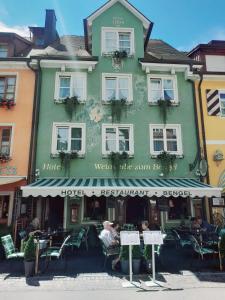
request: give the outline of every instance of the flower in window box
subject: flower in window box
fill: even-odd
[[[120,171],[121,161],[125,160],[129,158],[129,154],[125,151],[121,153],[119,152],[111,152],[108,157],[110,160],[111,161],[113,174],[117,177],[118,177]]]
[[[126,51],[125,50],[121,51],[116,50],[115,52],[114,50],[112,57],[116,59],[123,59],[128,57],[128,55]]]
[[[14,100],[8,100],[6,104],[7,108],[10,109],[15,106],[15,104]]]
[[[172,101],[170,100],[159,99],[157,102],[159,106],[160,110],[164,123],[165,125],[167,121],[167,119],[168,107],[169,109],[172,105]]]
[[[80,102],[77,96],[72,96],[74,97],[68,97],[65,99],[64,99],[63,103],[65,106],[65,110],[68,115],[70,118],[71,121],[73,114],[73,112],[77,110],[76,109],[77,105],[81,103]]]
[[[127,99],[126,98],[122,98],[118,100],[117,100],[113,98],[110,102],[111,104],[111,110],[112,120],[113,122],[118,121],[118,122],[121,120],[122,112],[123,111],[127,112],[126,111],[127,105],[126,107],[127,101]]]
[[[168,153],[168,152],[165,151],[163,152],[158,155],[157,154],[157,159],[160,160],[161,166],[162,166],[162,170],[165,174],[166,175],[173,169],[174,163],[176,159],[176,155]]]
[[[0,153],[0,161],[1,163],[5,163],[9,161],[10,160],[10,156],[8,154]]]
[[[75,159],[79,157],[78,151],[71,151],[70,155],[71,157],[71,159]]]

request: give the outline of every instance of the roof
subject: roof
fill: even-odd
[[[48,56],[61,57],[74,57],[72,56],[80,57],[84,57],[91,58],[92,56],[86,51],[85,46],[84,37],[82,36],[70,35],[66,35],[61,37],[56,41],[51,44],[47,47],[43,49],[32,49],[30,53],[29,52],[29,57],[34,56],[43,56],[50,57]]]
[[[144,59],[141,59],[142,62],[157,63],[179,63],[196,64],[196,61],[189,58],[184,52],[180,51],[179,51],[167,43],[160,39],[150,39],[147,46],[145,54]]]
[[[61,37],[61,38],[44,49],[32,49],[30,53],[29,52],[29,57],[34,56],[64,58],[65,57],[74,57],[72,56],[83,58],[92,58],[91,54],[85,49],[85,38],[82,36],[70,35],[66,35]],[[196,64],[196,61],[191,59],[183,52],[177,50],[165,42],[159,39],[151,39],[148,43],[144,59],[141,59],[141,61],[153,63],[181,63]]]
[[[59,196],[63,197],[68,196],[72,197],[77,196],[89,196],[87,197],[95,196],[99,197],[103,195],[107,197],[111,196],[118,197],[124,197],[129,196],[133,197],[138,196],[142,197],[146,196],[151,197],[184,197],[184,198],[189,197],[221,197],[221,188],[214,188],[206,184],[200,182],[194,179],[183,178],[175,179],[163,179],[141,178],[43,178],[26,187],[22,187],[23,197],[27,197],[31,196],[36,197],[41,196],[45,197],[50,196],[54,197]]]
[[[23,37],[17,34],[18,33],[10,32],[0,32],[0,36],[3,37],[4,37],[16,38],[27,44],[31,45],[32,43],[27,37]]]
[[[208,41],[210,42],[206,44],[199,44],[188,53],[189,57],[190,56],[196,52],[200,50],[221,50],[225,51],[225,40],[210,40],[212,41]]]
[[[86,18],[86,19],[88,23],[92,23],[95,18],[96,18],[116,3],[119,2],[135,15],[135,16],[141,20],[146,30],[152,22],[138,10],[130,3],[126,0],[110,0],[107,2],[90,15]]]

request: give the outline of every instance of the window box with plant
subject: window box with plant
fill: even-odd
[[[121,164],[122,164],[128,160],[129,158],[129,154],[125,151],[121,153],[119,152],[112,152],[108,155],[108,159],[109,159],[112,165],[112,170],[114,175],[117,177],[119,176]]]
[[[118,100],[114,99],[111,99],[110,103],[111,105],[111,110],[112,122],[120,122],[122,115],[123,112],[127,113],[127,106],[128,102],[126,98],[122,98]]]
[[[11,159],[10,155],[5,153],[0,153],[0,163],[6,163],[10,161]]]

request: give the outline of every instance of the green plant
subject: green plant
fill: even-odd
[[[118,59],[123,59],[128,57],[128,55],[126,51],[125,50],[121,51],[116,50],[116,51],[113,52],[112,57]]]
[[[120,250],[120,260],[122,261],[129,260],[129,246],[122,246]]]
[[[36,248],[34,240],[34,236],[30,236],[27,242],[26,243],[24,250],[24,260],[27,261],[34,261],[36,257]]]
[[[74,110],[75,111],[76,111],[77,105],[80,103],[77,96],[72,96],[74,97],[67,97],[63,102],[65,106],[65,110],[70,119],[71,121],[72,119]]]
[[[128,153],[125,151],[121,153],[119,152],[111,152],[109,156],[110,162],[111,160],[113,174],[117,177],[118,177],[120,171],[121,161],[122,160],[127,160],[129,157]]]
[[[147,260],[147,261],[152,259],[152,245],[145,245],[144,250],[143,257],[144,255],[145,260]]]
[[[141,259],[142,255],[142,253],[140,245],[136,245],[132,247],[132,258],[135,259]]]
[[[160,112],[162,116],[164,124],[168,123],[167,122],[167,118],[168,108],[171,107],[172,103],[170,100],[159,99],[158,101],[159,109],[160,107]]]
[[[126,111],[127,105],[126,106],[127,100],[124,98],[123,98],[119,100],[112,99],[111,102],[111,110],[112,122],[118,121],[118,123],[121,119],[122,113],[124,111]]]
[[[78,152],[76,151],[69,152],[61,151],[59,152],[59,156],[61,163],[61,167],[63,168],[64,166],[65,171],[69,171],[70,169],[70,164],[71,160],[78,158]]]
[[[157,159],[160,160],[161,166],[162,166],[162,170],[165,174],[166,175],[170,172],[174,165],[174,163],[176,159],[176,155],[171,154],[165,151],[163,152],[157,156]]]
[[[221,257],[223,260],[225,257],[225,235],[224,233],[221,237],[221,239],[219,243],[219,249]]]

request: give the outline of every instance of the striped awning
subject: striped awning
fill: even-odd
[[[76,196],[80,197],[85,196],[91,197],[92,196],[98,196],[96,197],[105,196],[124,197],[129,196],[133,197],[137,196],[144,197],[144,196],[151,197],[195,197],[221,197],[221,188],[215,188],[200,182],[194,179],[123,179],[109,178],[42,178],[28,186],[22,187],[23,197],[31,196],[36,197],[40,196],[45,197],[49,196],[54,197],[59,196],[63,197],[67,196],[72,197]]]

